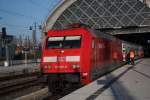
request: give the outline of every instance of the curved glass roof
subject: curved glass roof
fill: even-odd
[[[61,29],[66,28],[69,24],[76,23],[81,23],[89,25],[94,28],[111,28],[125,26],[137,26],[146,25],[150,25],[150,8],[138,0],[77,0],[73,3],[66,9],[64,11],[58,18],[54,24],[52,28],[53,29]]]

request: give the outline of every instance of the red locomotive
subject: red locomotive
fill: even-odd
[[[43,74],[47,75],[47,79],[50,92],[58,83],[59,82],[71,82],[75,83],[77,82],[84,85],[89,83],[93,80],[97,78],[99,76],[119,66],[123,63],[123,52],[126,56],[127,50],[125,52],[125,47],[126,46],[122,46],[123,42],[120,40],[106,33],[103,33],[98,30],[94,30],[84,27],[79,27],[81,28],[76,28],[60,30],[51,30],[47,32],[46,38],[43,47],[41,63],[41,70]],[[124,47],[124,50],[121,49]],[[124,44],[125,45],[125,41]]]

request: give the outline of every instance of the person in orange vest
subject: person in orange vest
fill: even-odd
[[[130,53],[130,60],[131,64],[134,64],[134,59],[135,55],[134,50],[131,50]]]

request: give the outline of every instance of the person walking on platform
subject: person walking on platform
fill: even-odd
[[[133,66],[134,64],[134,59],[135,55],[134,50],[131,50],[130,53],[130,61]]]
[[[126,58],[127,63],[130,64],[130,52],[128,52]]]

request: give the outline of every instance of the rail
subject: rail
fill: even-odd
[[[26,87],[32,86],[37,84],[41,82],[39,81],[37,76],[31,76],[29,77],[24,77],[22,78],[9,80],[5,81],[1,81],[0,84],[0,90],[4,90],[2,91],[0,91],[0,95],[2,95],[16,90]]]

